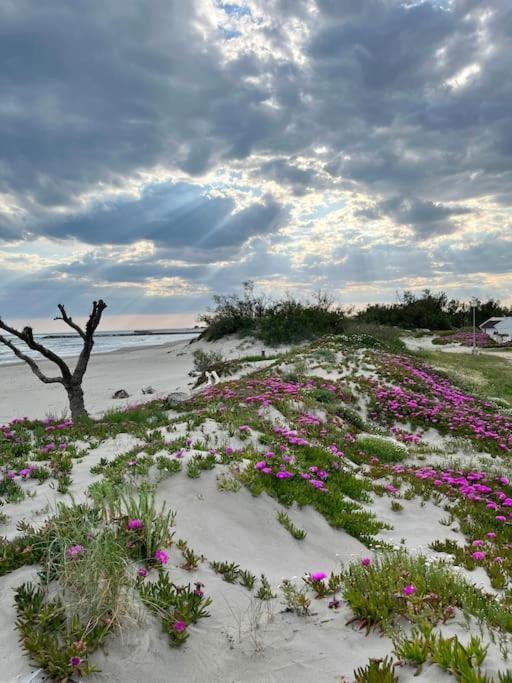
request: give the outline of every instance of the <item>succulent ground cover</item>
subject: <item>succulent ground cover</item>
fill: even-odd
[[[423,666],[436,666],[458,681],[507,681],[506,664],[512,630],[512,489],[511,483],[512,417],[493,400],[477,397],[425,363],[384,340],[363,334],[325,337],[217,385],[200,389],[186,402],[169,412],[161,400],[79,423],[54,419],[38,422],[19,418],[0,428],[0,498],[5,519],[42,491],[54,494],[57,504],[36,523],[20,520],[16,534],[0,539],[0,577],[31,564],[37,568],[37,581],[21,583],[14,595],[21,648],[55,680],[68,681],[74,675],[95,675],[95,654],[128,624],[138,624],[141,612],[155,615],[173,647],[189,646],[190,639],[201,638],[219,608],[197,573],[239,588],[259,605],[279,604],[282,612],[314,629],[323,617],[336,620],[341,645],[348,629],[381,633],[389,642],[389,657],[371,660],[353,672],[340,671],[345,680],[366,681],[406,680]],[[362,544],[362,555],[331,566],[311,567],[305,576],[284,578],[278,585],[239,557],[223,556],[222,544],[211,558],[190,547],[186,539],[174,540],[175,510],[155,503],[162,482],[196,480],[198,486],[213,471],[219,495],[236,496],[243,490],[279,506],[274,531],[291,544],[315,542],[311,532],[295,521],[295,511],[316,511],[338,534],[344,532]],[[436,539],[423,553],[397,549],[383,538],[393,524],[380,518],[378,502],[389,498],[393,514],[406,515],[408,501],[430,502],[445,514]],[[101,448],[123,434],[132,440],[127,448],[96,457]],[[500,673],[487,674],[488,650],[501,652]],[[90,473],[85,490],[78,490],[74,477],[81,467]],[[450,443],[463,439],[466,448],[454,463]],[[472,640],[468,643],[448,630],[461,623]],[[440,443],[433,449],[424,437],[428,429],[437,432]],[[67,492],[84,495],[80,504],[65,496]],[[178,580],[176,567],[191,577],[189,581]],[[471,580],[485,575],[487,585]]]
[[[433,344],[442,345],[454,343],[458,343],[464,346],[472,347],[475,343],[476,347],[483,348],[493,347],[497,345],[488,334],[478,331],[474,334],[471,330],[462,330],[444,334],[434,339]]]

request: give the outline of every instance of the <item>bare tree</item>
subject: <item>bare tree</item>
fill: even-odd
[[[21,340],[32,350],[36,351],[59,367],[61,376],[49,377],[43,373],[36,362],[24,353],[9,339],[0,334],[0,342],[12,350],[16,356],[27,363],[35,375],[45,384],[52,384],[59,383],[63,385],[68,395],[71,414],[74,421],[88,415],[84,403],[82,384],[94,343],[94,334],[101,320],[103,311],[107,306],[103,300],[93,302],[92,309],[84,330],[66,313],[65,306],[61,304],[57,305],[61,314],[53,320],[62,320],[70,327],[79,334],[83,341],[83,347],[73,372],[64,360],[58,355],[35,340],[33,334],[33,329],[27,326],[20,331],[9,326],[0,319],[0,328]]]

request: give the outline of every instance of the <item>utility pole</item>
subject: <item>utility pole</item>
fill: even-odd
[[[472,354],[476,355],[477,351],[476,340],[476,300],[474,296],[471,302],[473,313],[473,341]]]

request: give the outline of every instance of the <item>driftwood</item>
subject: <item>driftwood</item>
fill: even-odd
[[[57,354],[35,340],[33,334],[33,329],[27,326],[21,331],[9,326],[0,317],[0,328],[24,342],[30,349],[37,352],[57,366],[60,371],[60,376],[49,376],[43,373],[36,361],[28,356],[22,351],[9,339],[0,334],[0,342],[12,350],[15,355],[26,363],[37,377],[45,384],[62,384],[67,391],[72,418],[76,420],[87,415],[85,407],[82,383],[88,364],[94,343],[94,335],[97,328],[100,323],[103,312],[107,306],[103,300],[93,302],[92,309],[84,330],[66,312],[64,305],[57,305],[61,315],[53,320],[61,320],[79,334],[83,341],[83,346],[74,370],[70,369],[67,363]]]

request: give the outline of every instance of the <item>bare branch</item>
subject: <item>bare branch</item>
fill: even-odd
[[[44,383],[50,384],[51,383],[63,383],[63,379],[59,377],[48,377],[44,375],[34,360],[22,352],[11,342],[0,334],[0,343],[2,343],[12,350],[16,356],[28,364],[35,375]]]
[[[62,320],[73,329],[85,340],[86,336],[85,332],[84,332],[80,326],[73,321],[71,317],[66,314],[65,308],[63,304],[59,304],[58,307],[62,315],[53,319],[56,320]]]
[[[84,344],[75,368],[73,375],[74,379],[81,380],[85,374],[94,343],[93,336],[101,320],[102,314],[107,306],[104,301],[100,299],[99,301],[94,301],[91,313],[87,322],[84,340]]]
[[[68,315],[63,304],[57,305],[61,315],[54,320],[63,320],[67,325],[77,332],[83,341],[83,346],[73,373],[61,357],[35,340],[32,327],[27,326],[21,331],[9,326],[0,319],[0,329],[4,330],[21,340],[30,348],[56,364],[60,370],[63,377],[48,377],[42,372],[37,363],[18,348],[8,339],[0,334],[0,342],[12,350],[15,355],[28,364],[35,375],[45,384],[58,383],[63,385],[67,393],[73,419],[80,419],[87,416],[82,386],[82,382],[90,357],[94,343],[94,334],[101,320],[102,314],[107,306],[103,300],[93,301],[93,306],[84,330]]]
[[[0,328],[15,336],[26,343],[29,348],[38,352],[44,357],[56,364],[60,369],[64,379],[68,382],[71,378],[71,372],[68,366],[62,358],[52,351],[36,341],[33,336],[33,331],[31,327],[25,327],[21,332],[18,330],[9,326],[0,319]]]

